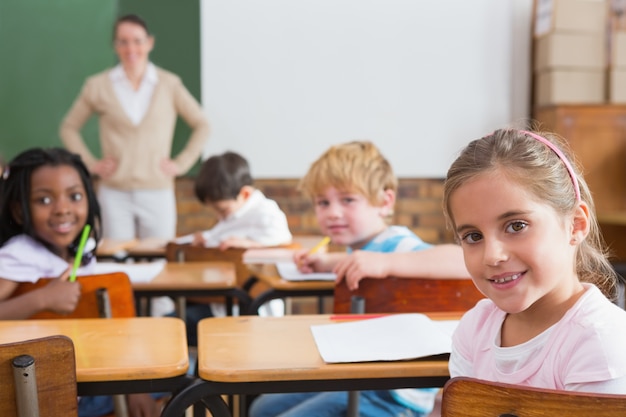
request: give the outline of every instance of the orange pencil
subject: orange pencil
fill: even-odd
[[[322,248],[326,246],[330,243],[330,237],[326,236],[317,244],[311,249],[309,250],[308,254],[311,255],[315,253],[321,249]]]

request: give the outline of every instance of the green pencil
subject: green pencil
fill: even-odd
[[[75,258],[74,263],[69,280],[70,282],[74,282],[76,279],[76,274],[81,262],[84,250],[90,231],[90,225],[86,224],[82,232],[82,233],[78,248]]]

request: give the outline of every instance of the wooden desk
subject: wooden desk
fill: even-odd
[[[75,347],[77,378],[79,395],[103,395],[124,394],[136,392],[150,392],[175,391],[190,382],[186,374],[188,367],[188,355],[184,322],[179,318],[155,318],[101,319],[18,320],[0,321],[0,344],[54,335],[65,335],[72,339]]]
[[[626,211],[613,211],[609,212],[598,213],[597,215],[599,223],[609,224],[614,225],[626,226]]]
[[[623,265],[626,261],[626,211],[616,211],[609,211],[597,212],[598,219],[603,237],[608,246],[609,247],[613,263],[618,264],[618,269],[623,273]]]
[[[109,258],[118,261],[123,261],[127,259],[145,259],[149,260],[165,257],[165,251],[166,239],[150,238],[140,240],[136,239],[125,241],[120,241],[105,239],[99,244],[96,252],[97,258]]]
[[[225,297],[228,311],[232,311],[233,298],[237,298],[244,308],[250,304],[250,298],[245,291],[236,286],[235,266],[231,263],[225,262],[203,262],[171,263],[167,262],[160,273],[150,282],[132,284],[135,295],[139,298],[144,297],[169,296],[177,299],[179,315],[184,318],[185,297],[221,296]]]
[[[319,300],[318,311],[323,311],[322,301],[322,297],[333,295],[334,283],[327,281],[302,281],[296,282],[283,280],[280,276],[274,264],[247,264],[251,276],[245,284],[243,288],[249,293],[252,287],[258,282],[264,282],[270,289],[253,298],[248,310],[248,314],[257,314],[260,306],[266,302],[276,298],[295,297],[318,297]],[[323,238],[323,236],[311,235],[295,235],[292,242],[298,245],[303,249],[310,249],[317,245]],[[333,246],[331,243],[328,250],[345,252],[345,247]]]
[[[311,324],[325,324],[333,322],[330,315],[296,315],[280,317],[264,317],[250,316],[203,319],[199,325],[198,369],[201,380],[196,381],[174,396],[162,413],[162,417],[178,417],[191,405],[202,401],[215,417],[229,416],[229,410],[219,395],[238,394],[255,394],[277,392],[338,391],[442,386],[449,379],[447,355],[408,361],[326,364],[320,356],[310,329]],[[459,319],[459,314],[438,313],[429,316],[438,319]]]
[[[248,314],[257,314],[259,307],[266,302],[276,298],[295,297],[314,297],[332,296],[334,291],[334,281],[286,281],[281,278],[274,264],[249,264],[248,267],[252,276],[244,286],[245,290],[249,291],[255,283],[261,281],[268,285],[270,289],[260,294],[251,301],[247,310]]]
[[[106,239],[102,240],[97,249],[97,256],[103,258],[112,258],[120,261],[130,258],[137,259],[148,258],[146,259],[165,258],[165,247],[169,240],[156,238],[149,238],[140,240],[136,239],[121,241]],[[308,249],[314,247],[324,237],[315,235],[295,235],[293,238],[293,243],[304,249]]]

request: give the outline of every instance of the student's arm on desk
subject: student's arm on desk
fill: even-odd
[[[329,253],[323,252],[318,252],[312,253],[308,250],[299,250],[294,253],[293,261],[296,263],[300,272],[304,273],[321,272],[332,272],[337,264],[349,256],[344,252],[333,252]]]
[[[465,266],[461,247],[454,244],[440,244],[424,250],[409,252],[381,253],[362,251],[355,251],[337,264],[333,271],[337,274],[338,282],[345,279],[349,288],[353,290],[358,288],[358,282],[364,278],[385,278],[390,276],[412,278],[410,277],[431,278],[471,279]]]
[[[219,249],[224,250],[231,248],[240,248],[244,249],[251,248],[258,248],[270,246],[254,240],[240,237],[231,237],[221,240],[217,246]],[[213,244],[207,245],[207,243],[214,243],[214,239],[211,239],[210,232],[197,232],[192,234],[178,237],[173,240],[173,242],[180,245],[188,244],[195,246],[215,247]]]
[[[39,312],[46,310],[53,311],[59,313],[71,313],[76,307],[80,298],[81,292],[79,282],[69,282],[70,267],[57,279],[53,279],[45,286],[12,298],[9,298],[13,292],[17,289],[19,282],[0,278],[0,319],[9,320],[26,319]]]

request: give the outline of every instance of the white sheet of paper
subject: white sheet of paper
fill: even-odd
[[[394,314],[384,317],[332,324],[310,326],[320,354],[325,362],[331,363],[406,360],[446,353],[450,353],[452,342],[450,332],[451,322],[445,322],[444,326],[422,314],[413,313],[409,314]]]
[[[124,272],[128,275],[131,282],[134,283],[144,283],[152,281],[164,268],[166,261],[164,260],[158,260],[153,262],[137,263],[132,264],[109,262],[97,262],[95,268],[95,273],[97,274],[115,272]]]
[[[437,320],[439,321],[435,321],[435,324],[443,331],[451,337],[456,329],[457,325],[458,327],[459,320]]]
[[[335,280],[336,276],[334,273],[303,273],[298,270],[296,264],[293,262],[277,262],[276,265],[278,272],[283,279],[290,281],[316,280],[333,281]]]

